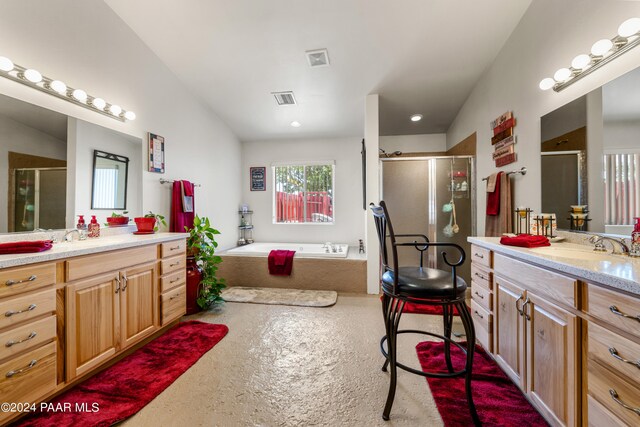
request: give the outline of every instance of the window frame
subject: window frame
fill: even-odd
[[[335,160],[320,160],[316,161],[295,161],[275,162],[271,163],[271,173],[272,177],[271,181],[272,185],[272,224],[277,225],[294,225],[333,226],[336,222],[336,199],[335,195],[336,189],[336,164]],[[277,215],[276,208],[276,167],[296,167],[295,166],[304,167],[304,193],[307,194],[306,166],[331,166],[332,173],[331,182],[333,194],[331,202],[333,214],[331,222],[277,222],[276,219]],[[306,218],[306,211],[307,205],[305,201],[304,207],[305,213],[304,217]]]

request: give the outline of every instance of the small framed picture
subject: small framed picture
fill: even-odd
[[[164,146],[165,142],[164,137],[148,132],[148,153],[149,163],[148,172],[165,173],[165,157]]]
[[[250,167],[250,191],[266,191],[266,167]]]

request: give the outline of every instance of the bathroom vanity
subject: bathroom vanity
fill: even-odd
[[[499,238],[483,237],[469,237],[472,247],[469,256],[472,262],[471,309],[478,340],[552,426],[590,426],[637,425],[639,420],[640,392],[640,261],[621,256],[594,253],[589,246],[560,243],[549,247],[530,249],[500,245]]]
[[[162,333],[186,312],[186,233],[160,233],[147,236],[120,235],[82,241],[55,244],[53,249],[43,253],[0,256],[0,313],[4,314],[0,318],[0,401],[20,405],[43,401],[93,374]],[[0,413],[2,424],[26,411],[17,407]]]

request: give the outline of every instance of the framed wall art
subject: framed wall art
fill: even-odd
[[[266,167],[250,167],[250,191],[266,191]]]
[[[165,172],[165,152],[164,147],[165,141],[164,137],[148,132],[148,157],[149,163],[148,172],[163,173]]]

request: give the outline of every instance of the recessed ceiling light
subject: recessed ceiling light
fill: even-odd
[[[410,117],[410,119],[411,121],[416,122],[420,121],[423,117],[421,114],[415,114]]]
[[[296,127],[297,128],[301,126],[301,123],[297,121],[294,121],[289,124],[293,127]]]

